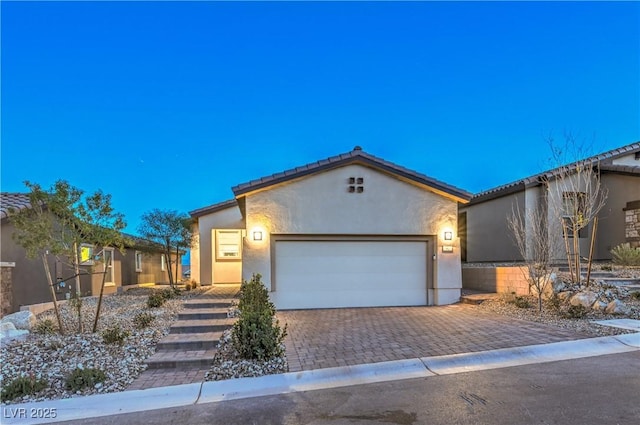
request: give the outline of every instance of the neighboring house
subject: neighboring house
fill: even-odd
[[[204,284],[235,283],[250,279],[253,273],[260,273],[274,303],[279,309],[324,308],[361,306],[396,306],[449,304],[459,301],[461,286],[461,268],[457,229],[458,203],[466,203],[472,195],[465,191],[371,155],[356,147],[353,151],[236,186],[232,189],[235,195],[234,199],[192,211],[199,243],[191,251],[191,278]]]
[[[557,204],[559,197],[548,194],[557,194],[557,177],[560,169],[554,169],[476,194],[469,203],[460,207],[459,226],[463,261],[472,262],[503,262],[520,261],[522,258],[507,227],[507,221],[514,208],[521,209],[541,208],[546,212],[548,231],[555,236],[553,244],[556,248],[552,258],[557,262],[566,262],[561,224],[556,211],[562,211]],[[599,173],[602,186],[608,190],[606,204],[599,213],[595,244],[594,260],[611,260],[610,250],[619,244],[628,242],[635,246],[640,246],[640,141],[632,144],[585,159]],[[589,236],[593,229],[589,226],[579,233],[581,254],[586,257],[589,251]],[[549,182],[549,188],[544,182]]]
[[[3,268],[2,279],[3,314],[18,311],[21,306],[42,303],[51,301],[51,295],[41,258],[28,259],[24,249],[13,240],[14,227],[10,218],[10,209],[18,210],[30,208],[29,197],[24,193],[0,193],[1,244],[0,259]],[[124,254],[117,249],[106,247],[96,247],[90,244],[82,244],[80,256],[86,260],[82,269],[86,272],[104,272],[104,263],[90,260],[101,251],[105,257],[113,259],[107,271],[105,283],[105,294],[115,293],[120,286],[168,281],[168,274],[164,257],[157,248],[150,249],[150,243],[141,239],[125,235],[127,241]],[[75,295],[75,281],[71,278],[74,274],[73,270],[61,262],[50,259],[50,270],[54,271],[53,280],[59,283],[54,286],[57,298],[62,300]],[[81,275],[81,296],[99,295],[103,274]]]

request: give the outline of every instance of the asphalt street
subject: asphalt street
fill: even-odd
[[[265,424],[396,424],[401,425],[424,424],[492,424],[496,425],[529,424],[640,424],[640,352],[633,352],[548,363],[406,380],[221,402],[72,421],[60,423],[71,424],[119,425],[124,424]]]

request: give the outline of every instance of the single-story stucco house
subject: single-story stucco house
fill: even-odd
[[[468,192],[366,153],[357,146],[352,151],[232,187],[234,199],[191,211],[199,243],[191,250],[191,278],[204,284],[236,283],[250,279],[255,272],[261,274],[277,309],[328,308],[378,306],[442,305],[458,302],[461,289],[461,268],[459,242],[456,234],[459,203],[464,204],[472,197]]]
[[[468,203],[460,206],[459,226],[462,260],[468,262],[510,262],[523,260],[508,229],[508,219],[514,208],[523,211],[537,208],[543,211],[553,246],[553,260],[558,263],[566,262],[562,225],[557,216],[562,207],[558,192],[564,188],[557,186],[559,173],[575,169],[575,164],[586,164],[593,168],[607,194],[606,203],[599,213],[593,256],[594,260],[611,260],[611,248],[623,243],[629,243],[633,246],[640,246],[640,141],[578,161],[573,164],[550,170],[476,194]],[[592,230],[592,224],[578,234],[581,256],[587,256],[590,249],[589,243]],[[576,192],[564,192],[562,198],[576,196]]]
[[[18,311],[22,306],[51,302],[52,297],[41,258],[29,259],[25,249],[14,241],[13,236],[15,228],[11,221],[11,215],[16,211],[31,208],[29,195],[25,193],[13,193],[1,192],[0,199],[1,244],[0,258],[2,273],[0,284],[2,299],[0,314],[4,315]],[[164,282],[168,281],[167,263],[160,247],[155,247],[152,243],[133,236],[125,235],[126,245],[124,252],[111,247],[98,247],[88,241],[80,247],[80,256],[90,258],[101,251],[104,258],[110,258],[110,265],[106,271],[104,294],[116,293],[120,287],[139,284]],[[75,274],[69,265],[49,257],[49,262],[52,278],[55,282],[54,291],[59,301],[75,296],[75,284],[71,277]],[[99,294],[102,283],[102,274],[87,274],[93,272],[104,272],[105,262],[95,262],[88,259],[81,268],[81,296],[93,296]]]

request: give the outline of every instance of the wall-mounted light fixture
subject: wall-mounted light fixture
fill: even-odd
[[[445,231],[444,234],[444,240],[449,241],[453,240],[453,232],[451,231]]]
[[[253,240],[256,241],[262,241],[263,237],[263,235],[262,231],[253,231],[252,236]]]

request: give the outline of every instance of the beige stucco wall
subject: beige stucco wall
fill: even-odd
[[[626,155],[613,160],[612,163],[615,165],[636,166],[640,166],[640,159],[637,159],[635,153],[631,153],[633,154]]]
[[[249,279],[253,273],[261,273],[266,286],[271,286],[271,234],[368,235],[437,235],[437,261],[427,263],[434,273],[434,295],[430,298],[440,305],[458,301],[461,284],[460,252],[457,234],[453,241],[454,253],[441,253],[442,233],[445,228],[455,231],[457,227],[457,202],[401,181],[375,170],[359,165],[350,165],[303,178],[265,191],[249,194],[246,198],[246,223],[247,235],[251,235],[254,229],[262,229],[264,236],[262,241],[252,241],[250,237],[245,238],[243,265],[243,279]],[[349,177],[364,177],[364,193],[349,193],[347,189]]]
[[[229,261],[231,260],[220,261],[216,261],[215,256],[215,229],[244,229],[244,222],[242,216],[238,207],[235,206],[199,217],[196,224],[198,237],[196,243],[191,250],[191,278],[204,285],[216,283],[227,283],[231,280],[236,281],[229,276],[241,276],[242,265],[241,260]]]

